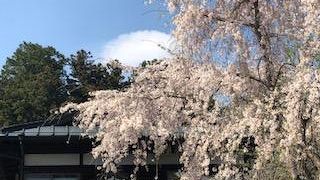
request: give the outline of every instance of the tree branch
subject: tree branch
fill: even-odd
[[[282,73],[282,69],[286,66],[291,66],[295,67],[295,65],[290,63],[286,63],[282,64],[278,70],[275,81],[272,87],[274,89],[276,87]]]

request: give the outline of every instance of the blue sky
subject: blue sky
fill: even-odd
[[[137,41],[133,40],[139,37],[141,41],[144,37],[157,36],[155,41],[167,41],[169,31],[168,25],[164,25],[168,22],[168,14],[164,11],[165,7],[158,5],[153,5],[149,6],[144,4],[144,0],[0,0],[0,68],[5,62],[6,57],[11,56],[15,50],[22,41],[33,42],[41,44],[45,46],[49,45],[53,46],[59,51],[67,56],[80,49],[90,50],[95,57],[104,58],[109,58],[107,54],[117,55],[116,51],[122,51],[123,47],[128,49],[128,44],[136,44]],[[147,50],[140,48],[138,55],[141,54]],[[124,39],[131,39],[130,43],[124,41]],[[135,55],[129,54],[124,57],[131,57]],[[167,18],[161,17],[161,14],[165,15]]]

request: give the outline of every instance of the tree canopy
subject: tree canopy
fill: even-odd
[[[0,120],[1,124],[10,124],[42,120],[46,119],[48,117],[50,109],[59,107],[66,99],[66,93],[64,90],[64,85],[62,79],[64,73],[63,68],[65,61],[65,57],[52,47],[43,47],[38,44],[23,42],[10,58],[8,58],[1,72],[0,79],[1,84],[0,107]]]
[[[69,64],[71,68],[71,73],[69,78],[67,79],[68,83],[68,91],[71,97],[71,101],[82,102],[86,100],[89,96],[88,92],[99,90],[108,89],[120,89],[125,86],[126,82],[124,81],[124,77],[122,73],[122,69],[119,67],[120,63],[116,60],[103,66],[101,63],[94,63],[91,53],[84,50],[79,50],[75,55],[71,55],[69,60]]]
[[[81,128],[96,139],[97,146],[92,150],[93,156],[103,158],[105,172],[116,172],[118,163],[132,152],[135,158],[134,162],[137,167],[146,165],[147,154],[152,149],[158,159],[170,144],[182,139],[180,161],[183,165],[181,179],[268,179],[265,172],[271,162],[276,162],[288,172],[286,178],[299,179],[318,179],[320,173],[319,138],[320,116],[319,112],[320,100],[320,74],[315,65],[320,45],[320,13],[318,0],[303,0],[299,1],[283,0],[238,0],[234,1],[222,0],[211,1],[207,0],[166,0],[168,8],[173,15],[174,28],[173,33],[178,45],[176,57],[135,69],[137,75],[130,87],[122,91],[98,91],[93,93],[94,97],[83,103],[66,105],[61,111],[75,110],[80,111],[77,119]],[[251,166],[244,168],[239,151],[255,153],[250,162]],[[219,167],[213,173],[209,166],[215,158],[219,158]]]
[[[89,96],[88,92],[91,91],[107,89],[122,89],[127,83],[124,79],[119,61],[114,61],[105,65],[93,61],[90,52],[82,50],[67,58],[52,47],[44,47],[38,44],[23,42],[16,50],[11,57],[7,58],[6,63],[1,71],[0,78],[0,125],[7,125],[36,121],[44,121],[58,108],[63,104],[67,102],[84,102]]]

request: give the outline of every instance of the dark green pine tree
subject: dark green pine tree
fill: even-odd
[[[51,110],[58,107],[66,100],[67,96],[63,81],[64,71],[63,69],[65,61],[65,57],[52,47],[43,47],[38,44],[22,42],[11,57],[7,59],[6,63],[3,68],[0,75],[0,124],[5,125],[34,121],[43,120],[49,116]]]
[[[69,62],[71,67],[71,72],[70,77],[67,78],[68,85],[67,89],[70,96],[70,100],[74,102],[81,102],[85,101],[89,97],[88,92],[99,90],[114,89],[120,89],[129,83],[124,81],[124,77],[122,74],[122,69],[118,67],[114,67],[110,64],[103,65],[100,63],[94,63],[91,53],[84,50],[79,50],[75,55],[71,55]]]

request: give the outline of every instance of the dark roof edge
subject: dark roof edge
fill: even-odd
[[[15,131],[23,129],[38,127],[38,126],[45,125],[46,121],[32,121],[34,122],[29,122],[18,124],[11,125],[9,126],[3,127],[0,129],[1,133],[3,133]]]
[[[67,125],[72,126],[74,121],[74,114],[72,113],[64,113],[62,114],[54,115],[49,117],[45,120],[38,121],[24,122],[26,123],[16,124],[10,125],[6,127],[2,127],[0,128],[0,132],[3,133],[15,131],[25,129],[33,128],[41,126],[53,126],[51,125],[60,126],[65,126]]]

